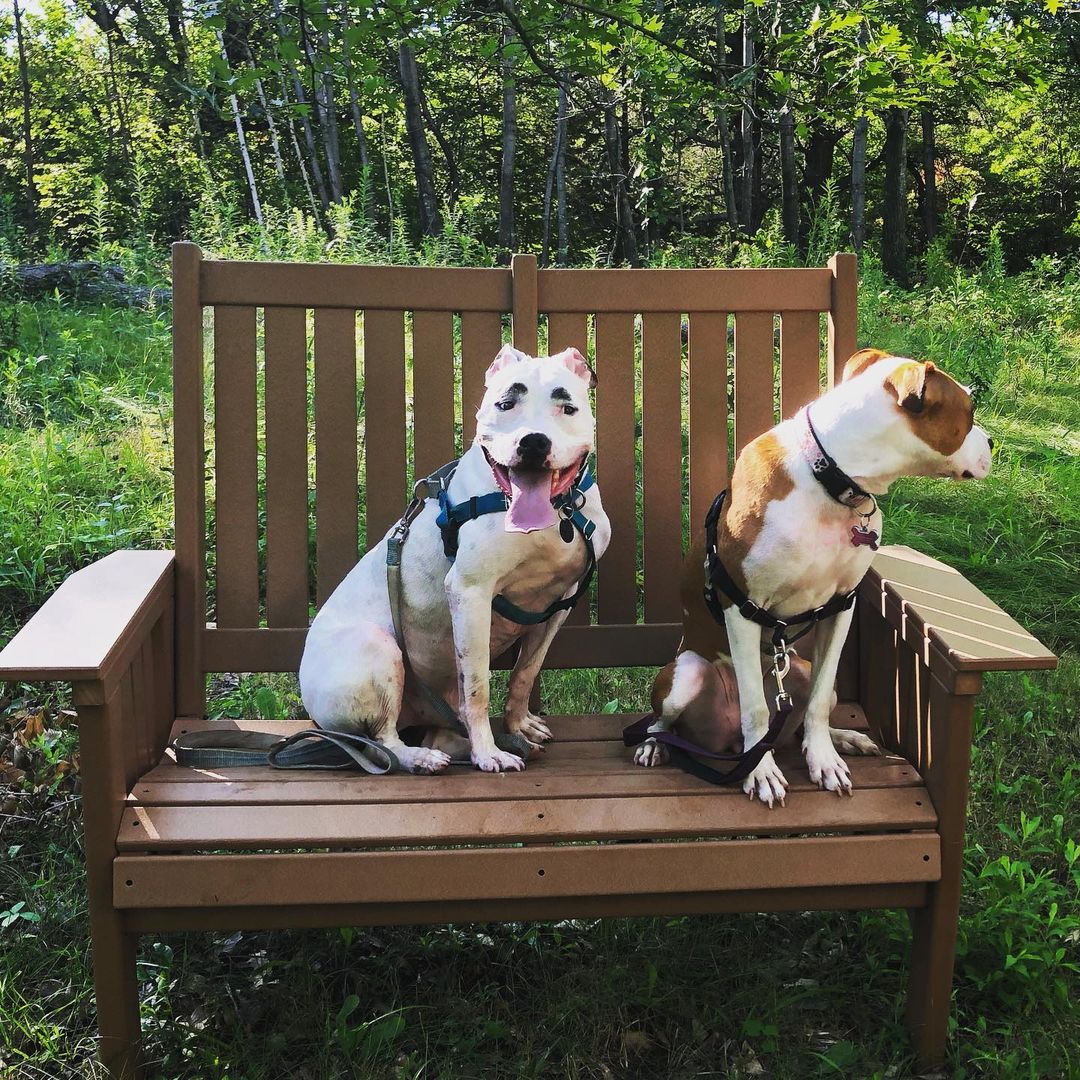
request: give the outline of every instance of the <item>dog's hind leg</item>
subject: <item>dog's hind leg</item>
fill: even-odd
[[[829,732],[834,748],[841,754],[850,755],[874,755],[881,756],[883,752],[871,738],[864,733],[855,730],[834,728],[830,727]]]
[[[670,731],[674,724],[697,700],[709,697],[710,684],[717,679],[717,673],[713,665],[695,652],[687,651],[680,654],[657,674],[652,688],[651,703],[655,720],[648,730],[658,732]],[[634,762],[646,768],[666,764],[670,756],[665,744],[649,737],[635,749]]]
[[[404,665],[401,652],[393,635],[372,623],[324,628],[315,623],[312,628],[300,667],[301,695],[309,716],[320,728],[365,734],[387,747],[397,758],[403,769],[414,772],[439,772],[449,764],[449,756],[437,748],[406,746],[398,732],[404,689]]]

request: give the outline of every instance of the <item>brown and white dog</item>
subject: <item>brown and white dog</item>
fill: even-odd
[[[881,494],[900,476],[933,476],[960,479],[984,478],[990,471],[992,442],[973,421],[973,402],[969,391],[933,365],[865,348],[849,358],[840,384],[803,410],[748,444],[738,457],[717,531],[717,555],[736,584],[756,603],[781,620],[813,608],[855,588],[871,563],[874,549],[852,532],[867,510],[863,526],[881,535],[881,516],[872,498],[854,510],[831,497],[812,469],[822,461],[807,415],[824,451],[866,492]],[[678,724],[682,735],[714,751],[748,748],[763,738],[771,718],[763,681],[762,626],[746,617],[723,595],[724,626],[711,617],[703,597],[704,538],[699,535],[687,556],[682,579],[683,637],[677,658],[659,673],[653,685],[654,732]],[[850,770],[840,754],[880,752],[863,734],[829,727],[839,657],[854,614],[850,608],[817,624],[811,666],[793,656],[791,691],[804,725],[803,748],[812,782],[838,793],[851,792]],[[770,751],[743,783],[744,791],[770,805],[784,801],[787,782]],[[668,755],[662,743],[647,739],[635,752],[640,765],[664,764]]]

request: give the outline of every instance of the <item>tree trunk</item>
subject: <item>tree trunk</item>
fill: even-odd
[[[279,85],[281,93],[281,99],[287,110],[287,129],[312,214],[316,222],[321,223],[321,217],[312,186],[307,166],[297,137],[295,124],[289,111],[290,105],[285,77],[279,69]]]
[[[311,41],[302,22],[301,26],[302,46],[305,50],[312,73],[314,101],[319,127],[321,132],[326,163],[330,198],[333,203],[339,203],[344,195],[340,169],[340,155],[336,116],[336,108],[329,79],[329,50],[326,41],[326,31],[322,33],[323,50],[327,57],[327,68],[321,68],[319,55]]]
[[[286,177],[277,130],[277,126],[273,116],[261,77],[257,73],[258,71],[250,45],[247,40],[240,39],[238,42],[248,63],[256,74],[254,81],[257,96],[266,119],[269,133],[276,172],[282,185],[283,191],[287,196]]]
[[[431,109],[424,88],[420,86],[419,91],[423,122],[427,125],[439,146],[447,167],[447,201],[452,208],[456,207],[463,185],[460,171],[453,148],[438,119]]]
[[[329,203],[325,181],[319,161],[313,129],[306,109],[300,109],[300,120],[312,176],[322,210],[325,211]],[[303,85],[293,61],[289,60],[284,64],[297,104],[301,106],[307,106],[307,100]],[[272,0],[279,36],[283,38],[287,37],[281,5],[281,0]]]
[[[932,108],[923,108],[921,119],[922,133],[922,147],[924,182],[923,207],[923,220],[926,242],[929,247],[938,233],[938,217],[936,183],[936,161],[935,118]]]
[[[786,101],[781,109],[779,121],[779,147],[782,182],[782,216],[784,239],[798,250],[800,240],[800,198],[797,181],[795,146],[795,120],[790,101]]]
[[[756,161],[754,139],[753,80],[747,80],[744,90],[745,97],[741,118],[741,171],[739,193],[739,208],[740,222],[747,236],[752,234],[754,177]],[[742,33],[742,62],[745,72],[754,67],[754,8],[751,0],[744,2]]]
[[[229,98],[240,149],[241,156],[245,170],[250,195],[256,220],[261,230],[264,226],[263,214],[242,121],[238,101],[235,93],[230,89]],[[227,71],[231,73],[229,66],[229,61],[222,32],[217,29],[216,36],[221,56]]]
[[[616,212],[617,237],[616,252],[621,247],[622,258],[633,267],[640,266],[632,207],[628,187],[628,177],[623,167],[623,155],[620,136],[620,126],[615,103],[610,97],[604,102],[604,135]]]
[[[851,218],[850,233],[852,243],[857,254],[862,252],[865,236],[866,163],[868,118],[864,115],[856,118],[854,122],[851,170]]]
[[[517,131],[516,108],[516,92],[512,58],[505,51],[514,39],[510,25],[507,21],[503,26],[503,51],[500,62],[503,88],[501,164],[500,168],[498,244],[500,261],[508,264],[514,247],[514,162]],[[550,208],[550,193],[545,199]]]
[[[560,76],[558,84],[558,98],[557,113],[551,154],[546,175],[542,217],[542,241],[541,266],[548,266],[550,262],[551,218],[557,171],[563,133],[563,123],[562,106],[563,94],[562,77]]]
[[[36,225],[38,197],[35,179],[35,166],[31,119],[31,90],[22,21],[18,0],[13,0],[13,11],[17,42],[18,64],[22,103],[23,145],[23,161],[26,184],[27,210],[29,226],[32,230]]]
[[[569,132],[568,77],[565,73],[560,81],[557,124],[562,132],[559,139],[555,173],[557,234],[558,252],[556,262],[558,266],[564,267],[568,264],[569,252],[569,239],[566,188],[566,161]]]
[[[836,145],[840,136],[839,132],[819,120],[811,125],[805,157],[805,164],[803,184],[812,204],[816,205],[820,201],[826,186],[832,175]]]
[[[885,272],[899,284],[906,286],[908,282],[906,225],[907,157],[906,150],[909,110],[894,107],[889,109],[886,119],[885,162],[882,249],[882,262]]]
[[[367,176],[370,166],[370,161],[366,137],[363,126],[363,118],[359,103],[351,58],[351,46],[348,39],[350,24],[348,6],[350,0],[342,0],[340,11],[343,39],[342,56],[346,75],[351,114],[357,141],[358,159],[362,173]]]
[[[398,48],[398,65],[405,103],[405,121],[413,158],[419,204],[421,233],[426,236],[438,235],[443,229],[436,196],[431,159],[422,117],[419,79],[413,49],[403,41]]]

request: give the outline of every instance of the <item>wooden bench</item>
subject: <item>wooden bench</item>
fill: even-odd
[[[532,256],[517,256],[508,270],[229,263],[203,260],[194,244],[174,246],[175,551],[119,551],[71,576],[0,655],[0,678],[72,681],[80,731],[88,888],[102,1057],[114,1077],[137,1074],[139,1026],[135,957],[138,934],[165,931],[884,907],[910,908],[913,930],[908,1016],[922,1061],[943,1055],[956,934],[973,704],[985,670],[1052,668],[1054,656],[956,572],[909,549],[883,549],[866,578],[838,682],[843,726],[867,725],[889,756],[851,760],[856,795],[848,800],[813,789],[795,749],[780,757],[793,791],[777,811],[669,768],[637,769],[618,738],[626,716],[553,716],[556,743],[522,774],[487,775],[464,768],[433,778],[178,768],[166,748],[175,733],[204,725],[207,673],[296,671],[310,615],[357,560],[360,530],[377,539],[402,510],[411,473],[420,476],[454,456],[471,436],[485,368],[511,325],[514,344],[530,352],[575,345],[596,355],[597,468],[615,537],[600,567],[592,612],[583,603],[555,641],[548,667],[659,666],[672,658],[681,633],[677,582],[682,545],[728,477],[730,454],[829,385],[856,344],[855,258],[837,254],[824,269],[680,270],[538,270]],[[734,320],[733,376],[729,376],[729,314]],[[297,724],[247,724],[287,732]]]

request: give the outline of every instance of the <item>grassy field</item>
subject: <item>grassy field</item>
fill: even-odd
[[[364,931],[179,935],[144,939],[140,969],[147,1048],[157,1076],[245,1079],[358,1077],[901,1077],[913,1075],[902,1015],[908,925],[903,912],[626,920]],[[993,476],[978,486],[926,481],[899,483],[885,505],[887,542],[911,543],[959,568],[1064,657],[1058,672],[1039,677],[991,676],[978,711],[969,840],[948,1076],[1080,1077],[1080,732],[1078,726],[1080,607],[1080,275],[1047,265],[1011,279],[992,260],[977,274],[932,264],[929,285],[908,294],[887,287],[871,268],[862,279],[860,341],[934,360],[979,390],[979,419],[997,442]],[[6,306],[0,360],[0,642],[68,571],[116,547],[170,543],[168,313],[120,311],[47,301]],[[0,704],[0,1079],[93,1076],[93,1018],[79,832],[77,748],[60,700],[15,687]],[[544,675],[551,710],[640,707],[649,672],[607,671]],[[250,680],[221,686],[215,711],[237,715],[272,710],[289,699],[284,680],[268,695]]]

